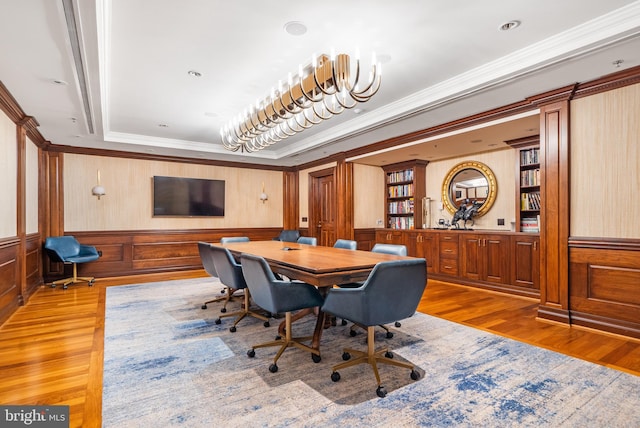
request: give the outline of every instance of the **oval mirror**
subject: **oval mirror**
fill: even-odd
[[[458,164],[451,169],[443,181],[442,192],[442,200],[444,205],[451,214],[455,213],[462,205],[469,206],[473,204],[479,205],[476,216],[482,216],[489,210],[495,201],[497,193],[497,185],[495,177],[490,168],[481,162],[470,161]]]

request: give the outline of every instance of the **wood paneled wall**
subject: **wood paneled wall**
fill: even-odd
[[[634,337],[640,338],[640,242],[631,243],[627,240],[603,239],[599,240],[575,238],[570,241],[570,306],[572,323]]]
[[[83,244],[95,246],[101,255],[98,261],[78,265],[78,274],[82,276],[93,276],[97,278],[122,276],[195,269],[202,269],[197,245],[198,241],[211,242],[219,242],[223,236],[247,236],[252,240],[270,240],[279,234],[281,228],[250,228],[244,229],[168,230],[128,231],[79,231],[66,233],[74,236]],[[64,275],[71,275],[70,265],[65,273],[59,272],[54,276],[46,278],[47,282]]]

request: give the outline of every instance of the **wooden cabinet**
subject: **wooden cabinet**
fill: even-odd
[[[465,234],[460,235],[460,265],[461,275],[469,279],[489,282],[493,283],[506,284],[509,280],[509,236],[501,235],[479,234]]]
[[[438,264],[438,234],[427,231],[413,231],[406,234],[405,245],[406,245],[408,254],[415,257],[420,257],[426,260],[428,273],[436,273]]]
[[[385,227],[392,229],[409,229],[422,228],[423,199],[426,191],[426,169],[427,161],[414,160],[407,162],[384,166],[385,176],[385,216],[386,220]]]
[[[529,236],[520,234],[511,236],[510,250],[511,258],[511,274],[510,283],[517,286],[522,287],[539,290],[539,271],[540,265],[539,240],[539,236],[535,235]]]
[[[405,239],[403,234],[399,231],[384,229],[386,230],[382,230],[376,231],[376,240],[375,238],[376,243],[380,243],[401,245],[405,245]]]
[[[439,256],[438,261],[438,272],[447,275],[458,276],[459,272],[458,266],[459,244],[458,234],[454,233],[443,233],[439,235],[438,245],[439,249],[438,252]]]

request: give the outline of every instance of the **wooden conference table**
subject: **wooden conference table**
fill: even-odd
[[[365,280],[378,262],[413,258],[409,257],[365,251],[316,246],[278,241],[251,241],[247,242],[236,242],[224,244],[213,244],[225,247],[237,258],[243,253],[264,257],[273,271],[292,279],[300,280],[318,287],[324,295],[332,286]],[[324,324],[324,314],[319,310],[311,347],[319,350],[319,344]]]

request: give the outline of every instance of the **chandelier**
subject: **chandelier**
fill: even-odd
[[[379,90],[381,79],[381,65],[377,63],[373,53],[371,67],[367,81],[362,84],[360,76],[360,61],[357,54],[355,60],[355,72],[351,74],[351,58],[346,54],[335,55],[332,51],[330,56],[324,54],[317,57],[313,54],[311,64],[304,68],[300,65],[297,75],[289,74],[287,83],[278,82],[278,88],[272,88],[269,96],[257,102],[221,128],[220,132],[224,148],[235,152],[239,150],[250,152],[258,151],[303,131],[370,99]]]

